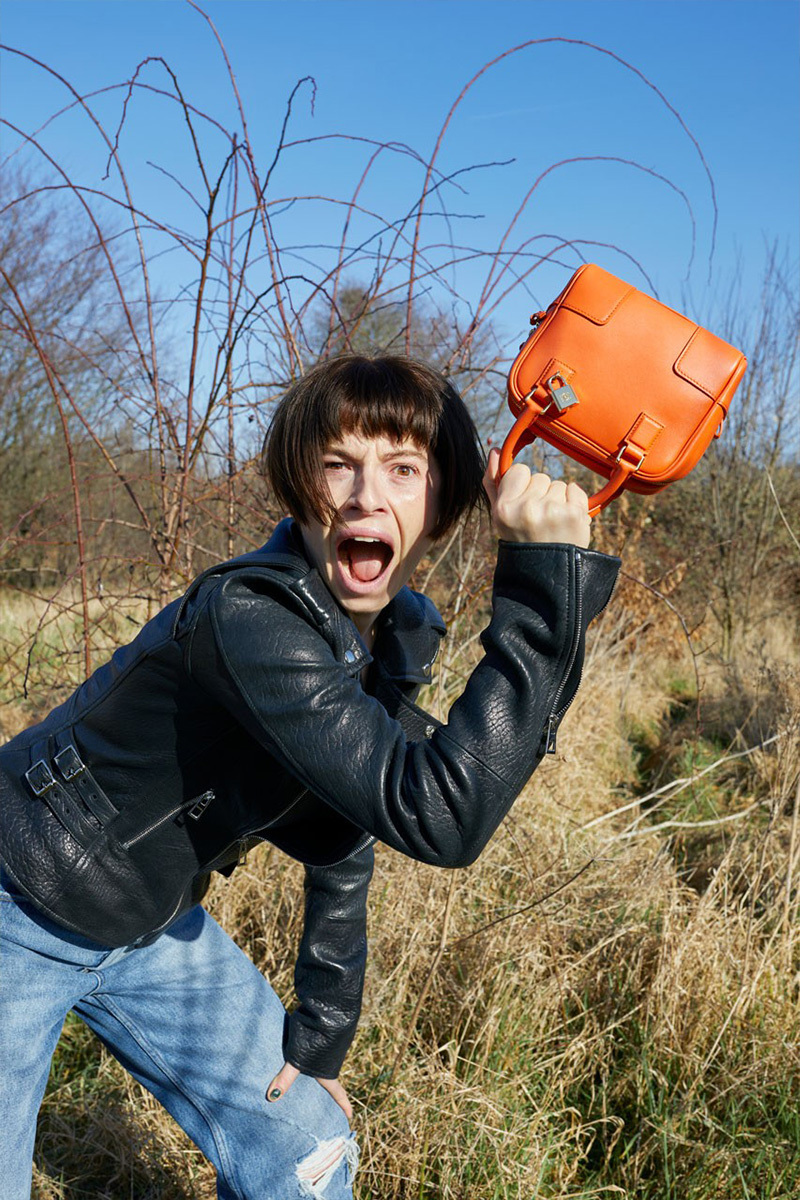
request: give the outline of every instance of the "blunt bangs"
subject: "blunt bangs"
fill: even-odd
[[[474,425],[458,392],[438,371],[416,360],[394,356],[376,357],[344,356],[314,367],[284,395],[275,413],[264,443],[262,468],[280,504],[301,523],[333,521],[336,510],[331,504],[323,467],[323,455],[343,434],[356,433],[371,438],[386,436],[398,442],[409,440],[432,454],[440,467],[439,518],[433,536],[443,537],[465,513],[484,501],[482,482],[484,462]]]

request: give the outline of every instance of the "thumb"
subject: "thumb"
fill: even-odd
[[[486,469],[483,479],[483,486],[492,505],[496,499],[498,482],[499,484],[498,474],[500,454],[499,450],[495,446],[489,452]]]
[[[283,1066],[279,1072],[270,1083],[266,1091],[266,1099],[271,1102],[278,1100],[286,1093],[300,1073],[298,1069],[285,1061]]]

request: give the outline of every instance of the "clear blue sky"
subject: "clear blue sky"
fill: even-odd
[[[632,63],[662,91],[697,139],[713,176],[719,213],[711,289],[707,287],[713,211],[708,180],[698,153],[674,116],[642,81],[608,57],[582,46],[555,44],[527,48],[495,67],[471,90],[445,143],[439,165],[444,172],[514,157],[515,163],[463,176],[466,193],[450,192],[448,207],[464,215],[454,225],[456,239],[488,250],[496,245],[521,196],[541,171],[560,159],[594,154],[629,159],[668,178],[689,197],[697,222],[697,246],[690,276],[691,227],[685,202],[674,189],[633,167],[605,162],[566,166],[547,176],[519,225],[517,241],[541,232],[616,244],[639,261],[663,300],[702,312],[726,284],[738,260],[754,296],[765,243],[780,238],[797,258],[799,200],[797,138],[799,5],[789,0],[301,0],[210,0],[206,5],[232,60],[262,167],[270,161],[288,94],[300,76],[312,75],[318,87],[313,117],[307,91],[299,99],[292,129],[295,138],[341,132],[403,143],[428,156],[449,105],[472,74],[492,57],[531,38],[560,37],[593,41]],[[217,46],[201,17],[182,0],[2,0],[1,41],[45,61],[83,92],[124,81],[147,55],[162,55],[173,68],[187,97],[227,125],[235,120],[232,99]],[[183,140],[155,104],[140,104],[124,141],[141,203],[165,214],[176,201],[174,190],[146,159],[191,177]],[[319,193],[348,196],[367,158],[364,146],[337,142],[291,152],[276,179],[278,194]],[[5,119],[31,132],[66,99],[64,90],[18,59],[5,54],[1,101]],[[99,184],[104,159],[85,121],[68,118],[49,128],[49,149],[88,183]],[[386,156],[364,198],[378,209],[400,211],[421,183],[420,168],[407,157]],[[292,214],[294,240],[320,241],[327,218],[311,204]],[[647,287],[637,268],[615,251],[588,247],[585,256]],[[548,302],[579,260],[537,275],[534,300]],[[510,328],[524,325],[531,302],[523,296],[500,315]],[[115,91],[98,104],[111,129],[116,126],[123,96]],[[464,268],[458,283],[463,293],[480,285],[476,268]],[[164,71],[151,65],[142,79],[163,85]],[[17,139],[4,130],[2,155],[12,152]]]

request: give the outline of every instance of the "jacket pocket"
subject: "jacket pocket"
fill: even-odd
[[[119,843],[126,852],[143,840],[149,837],[171,823],[180,824],[182,820],[191,821],[198,821],[215,797],[213,789],[208,789],[199,795],[176,806],[165,813],[160,815],[143,828],[137,831]]]
[[[163,927],[179,914],[188,885],[179,872],[154,878],[145,874],[112,835],[102,838],[76,862],[60,881],[58,890],[43,907],[57,922],[101,944],[114,947],[129,945]]]

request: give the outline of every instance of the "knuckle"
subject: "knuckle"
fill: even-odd
[[[511,523],[512,513],[512,506],[505,497],[499,497],[495,506],[494,514],[496,519],[501,523],[507,525]]]
[[[526,486],[530,479],[531,475],[530,469],[524,464],[520,463],[514,463],[506,473],[505,478],[509,479],[513,482],[515,486]]]

